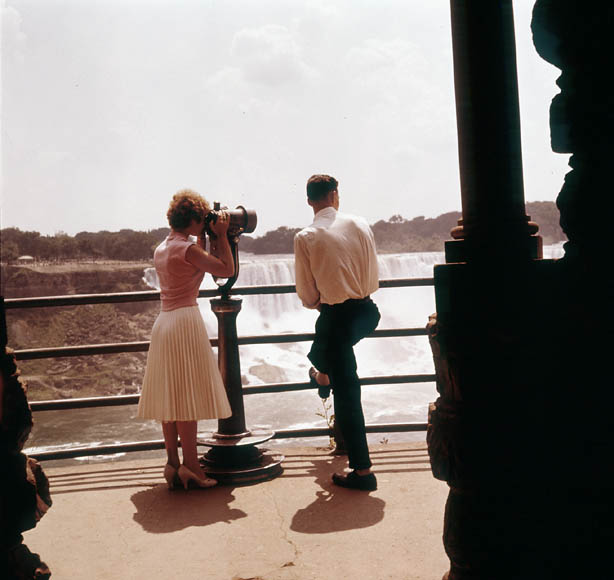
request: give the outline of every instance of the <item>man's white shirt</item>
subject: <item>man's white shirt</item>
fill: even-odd
[[[317,308],[321,303],[331,305],[341,303],[349,299],[361,299],[373,293],[379,288],[379,278],[374,236],[367,222],[361,217],[344,214],[331,207],[326,207],[315,214],[313,223],[296,234],[294,241],[296,287],[299,297],[306,308]]]

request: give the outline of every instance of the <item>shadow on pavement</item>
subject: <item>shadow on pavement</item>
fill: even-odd
[[[331,476],[334,471],[341,472],[346,463],[345,458],[336,457],[331,459],[312,460],[312,466],[307,470],[315,479],[314,483],[322,488],[315,492],[316,499],[306,507],[298,510],[292,518],[290,529],[297,532],[306,533],[331,533],[353,529],[364,528],[377,524],[383,519],[385,503],[382,499],[372,496],[367,492],[341,488],[332,483]]]
[[[209,489],[182,491],[184,490],[169,491],[166,485],[159,485],[149,489],[137,492],[130,497],[136,509],[133,518],[148,533],[170,533],[190,527],[206,526],[220,522],[229,522],[248,516],[243,510],[230,508],[230,504],[235,500],[232,487],[221,486]]]

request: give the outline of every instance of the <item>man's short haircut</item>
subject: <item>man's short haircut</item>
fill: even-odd
[[[338,186],[338,181],[331,176],[323,174],[317,174],[309,177],[307,184],[307,196],[310,201],[320,201],[327,197],[330,192],[337,190]]]

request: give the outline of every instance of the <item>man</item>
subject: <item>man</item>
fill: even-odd
[[[310,369],[310,379],[322,387],[330,384],[333,390],[335,419],[345,440],[351,472],[346,475],[334,474],[332,478],[335,485],[369,491],[377,489],[377,479],[372,473],[361,401],[361,392],[353,346],[376,328],[381,315],[369,296],[379,288],[378,270],[373,233],[364,219],[339,213],[338,181],[329,175],[314,175],[307,181],[307,201],[314,211],[314,222],[296,234],[294,241],[296,281],[297,292],[305,307],[319,310],[320,314],[316,323],[316,336],[308,356],[315,368]]]

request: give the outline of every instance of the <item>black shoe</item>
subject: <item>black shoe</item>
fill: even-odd
[[[333,483],[341,487],[356,489],[366,491],[375,491],[377,488],[377,481],[375,474],[371,473],[366,475],[359,475],[354,471],[353,471],[346,475],[336,474],[338,473],[333,474],[332,479]]]
[[[318,388],[318,395],[323,399],[327,399],[330,395],[331,389],[331,385],[323,386],[318,384],[315,378],[317,370],[312,366],[309,370],[309,374],[310,384],[313,388]]]

